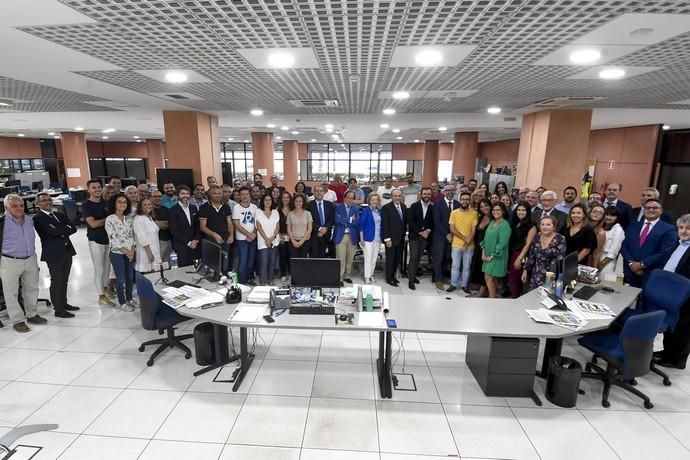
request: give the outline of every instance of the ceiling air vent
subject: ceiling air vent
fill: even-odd
[[[193,94],[184,92],[175,93],[171,92],[160,92],[158,93],[147,93],[153,96],[172,101],[177,101],[198,100],[202,100],[204,99]]]
[[[582,97],[559,97],[553,98],[538,102],[532,105],[532,107],[539,108],[558,108],[589,103],[601,100],[606,99],[606,97],[588,97],[584,96]]]
[[[302,100],[290,100],[290,103],[296,107],[301,108],[339,108],[339,101],[336,99],[304,99]]]

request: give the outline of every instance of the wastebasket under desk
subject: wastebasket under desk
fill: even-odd
[[[538,357],[539,339],[533,338],[518,338],[469,335],[467,339],[467,344],[465,361],[486,396],[521,397],[531,397],[534,392],[533,388]]]

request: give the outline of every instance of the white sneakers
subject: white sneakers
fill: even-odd
[[[122,311],[131,312],[135,311],[138,306],[138,304],[132,300],[131,300],[119,306]]]

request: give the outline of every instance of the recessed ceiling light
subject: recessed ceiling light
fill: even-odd
[[[443,55],[440,51],[431,49],[427,49],[418,52],[415,56],[415,61],[418,65],[423,66],[433,66],[437,65],[441,63],[443,59]]]
[[[271,129],[276,127],[276,125],[272,123],[268,123],[270,124],[267,124],[267,128],[271,128]]]
[[[291,134],[296,135],[300,134],[299,133],[299,131],[292,131]]]
[[[140,139],[140,136],[134,135],[136,136],[133,136],[134,139]]]
[[[404,138],[401,136],[397,136],[396,138],[397,140],[401,140]]]
[[[232,141],[236,138],[232,137],[228,137],[227,139],[228,141]]]
[[[663,130],[669,130],[671,128],[670,125],[664,124],[662,127]]]
[[[281,140],[282,138],[282,136],[276,136],[277,141],[278,140]]]
[[[12,105],[13,104],[9,101],[5,100],[0,100],[0,106],[7,107]]]
[[[421,141],[418,139],[414,139],[415,144],[416,143],[419,143]]]
[[[116,131],[116,130],[112,128],[107,128],[109,129],[105,129],[101,132],[106,133],[111,133]]]
[[[408,92],[404,91],[397,91],[392,94],[392,98],[400,100],[407,99],[411,96],[410,95]]]
[[[60,136],[59,135],[55,135],[54,137],[53,135],[54,139],[60,139]]]
[[[84,129],[83,127],[79,126],[77,127],[75,127],[74,130],[77,131],[83,131]]]
[[[54,136],[55,134],[55,132],[49,132],[48,135],[50,136]]]
[[[324,125],[325,129],[333,129],[334,127],[334,125],[329,123]]]
[[[398,128],[393,128],[392,131],[394,133],[399,133],[400,131],[400,129]]]
[[[281,129],[283,131],[288,131],[289,129],[289,127],[287,126],[282,126]]]
[[[333,139],[337,139],[339,136],[336,134],[332,134],[332,136],[331,136]]]
[[[451,139],[450,143],[454,143],[456,141],[452,140]]]
[[[499,107],[490,107],[486,110],[490,114],[496,114],[501,113],[502,109]]]
[[[262,116],[264,112],[262,110],[258,109],[254,109],[250,111],[250,114],[253,116]]]
[[[164,77],[167,82],[174,83],[182,83],[188,80],[188,76],[182,72],[176,71],[170,71],[165,73],[165,77]]]
[[[581,49],[575,51],[570,54],[569,58],[572,63],[577,64],[589,64],[593,63],[597,61],[601,58],[601,52],[596,49]]]
[[[25,134],[23,133],[18,133],[17,136],[20,137],[25,137]]]
[[[382,111],[384,115],[394,115],[396,113],[395,109],[391,108],[387,108]]]
[[[137,139],[136,142],[139,143],[143,142],[143,140]]]
[[[316,139],[311,139],[311,142],[316,142]]]
[[[102,136],[102,139],[107,140],[108,138],[108,136]]]
[[[438,128],[438,131],[447,131],[447,127],[443,126],[442,126]]]
[[[380,123],[380,128],[384,129],[388,129],[390,125],[385,123],[381,124]]]
[[[292,54],[285,52],[275,52],[270,54],[268,58],[268,62],[271,67],[278,68],[287,68],[293,66],[295,62],[295,58]]]
[[[246,139],[242,142],[247,143],[251,142],[249,141],[251,140]]]
[[[324,130],[328,133],[332,133],[333,132],[333,128],[327,128]]]
[[[618,68],[608,68],[600,71],[598,75],[600,79],[611,80],[620,79],[624,77],[626,73],[624,69]]]

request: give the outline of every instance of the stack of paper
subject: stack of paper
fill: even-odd
[[[606,305],[601,303],[597,303],[574,299],[572,300],[566,300],[565,302],[568,309],[579,317],[586,320],[607,319],[613,318],[617,315]]]
[[[587,324],[585,320],[580,318],[576,315],[569,311],[558,311],[541,308],[536,310],[526,310],[527,314],[536,322],[547,323],[557,325],[573,331],[577,331]]]
[[[249,303],[265,304],[269,303],[270,293],[271,289],[272,290],[276,288],[273,286],[257,286],[252,289],[250,294],[246,296],[246,301]]]
[[[179,288],[171,287],[167,287],[163,289],[163,302],[175,309],[184,306],[188,308],[198,308],[204,305],[213,303],[224,302],[225,298],[223,294],[216,292],[212,292],[205,289],[192,286],[183,286]]]
[[[256,305],[241,303],[240,302],[228,319],[232,322],[245,323],[254,323],[259,321],[268,311],[267,306],[263,305]]]

